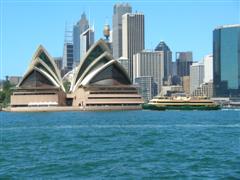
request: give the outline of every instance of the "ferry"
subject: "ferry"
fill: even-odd
[[[148,103],[143,105],[143,109],[158,110],[219,110],[221,106],[215,103],[214,102],[214,101],[207,99],[196,98],[186,97],[159,97],[159,96],[154,98]]]

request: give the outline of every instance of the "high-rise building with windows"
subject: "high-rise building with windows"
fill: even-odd
[[[63,61],[63,66],[64,74],[72,70],[73,68],[73,63],[74,65],[73,58],[73,44],[70,42],[66,42],[64,45]]]
[[[63,50],[62,65],[62,74],[64,74],[72,70],[73,68],[74,63],[73,52],[73,44],[72,39],[73,41],[72,34],[73,36],[72,31],[72,26],[70,26],[67,24],[66,24],[64,46]]]
[[[135,82],[138,86],[138,91],[140,95],[141,93],[141,95],[144,100],[144,102],[148,102],[150,100],[155,96],[157,95],[157,86],[155,82],[154,81],[152,76],[140,76],[135,79]]]
[[[193,63],[190,67],[190,94],[194,94],[192,93],[203,83],[204,75],[204,64],[200,62],[196,63]]]
[[[81,18],[73,27],[73,54],[74,64],[79,64],[81,55],[80,54],[80,46],[81,44],[80,39],[80,35],[89,28],[89,23],[88,21],[85,13],[84,12],[81,16]]]
[[[220,97],[229,96],[240,96],[240,24],[236,24],[234,25],[226,25],[218,27],[213,31],[213,71],[214,77],[213,75],[214,89],[214,96]]]
[[[204,83],[208,83],[213,81],[213,56],[211,53],[210,55],[206,55],[203,60],[204,66]]]
[[[129,72],[130,78],[133,82],[133,55],[142,51],[143,49],[144,51],[144,42],[145,44],[144,35],[144,16],[142,13],[138,13],[130,14],[132,13],[127,13],[122,16],[122,56],[128,58],[129,62]]]
[[[162,51],[164,55],[164,75],[163,82],[167,84],[165,85],[170,85],[168,84],[167,83],[170,78],[171,78],[172,72],[172,53],[170,49],[164,41],[161,41],[157,46],[155,49],[155,51]]]
[[[80,59],[82,59],[85,55],[88,50],[94,43],[94,29],[92,28],[88,28],[87,30],[83,32],[80,36]]]
[[[134,82],[137,77],[146,76],[151,76],[153,77],[153,81],[157,84],[157,93],[159,93],[163,84],[164,70],[164,53],[161,51],[143,51],[141,52],[133,55],[133,76]]]
[[[116,59],[120,58],[122,55],[122,15],[126,14],[127,13],[131,13],[132,11],[132,7],[127,3],[124,3],[120,4],[115,4],[113,9],[113,13],[112,22],[113,28],[112,32],[113,36],[112,37],[113,57]]]
[[[176,56],[177,68],[177,75],[181,77],[185,76],[189,76],[190,72],[190,66],[192,65],[193,61],[192,52],[188,51],[186,52],[176,52]]]

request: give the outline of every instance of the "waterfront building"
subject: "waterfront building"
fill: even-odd
[[[18,85],[11,98],[11,111],[39,111],[41,108],[47,111],[49,106],[70,106],[72,107],[59,108],[55,107],[49,109],[54,110],[88,110],[137,109],[141,109],[141,105],[143,101],[136,88],[132,83],[126,71],[118,61],[113,59],[108,46],[102,38],[90,48],[80,63],[75,69],[64,76],[63,81],[70,82],[69,89],[67,89],[68,94],[67,94],[61,78],[59,70],[53,59],[42,46],[40,46],[33,57],[28,70]],[[28,108],[34,106],[35,108],[30,109]],[[19,107],[25,107],[23,109]]]
[[[133,77],[135,81],[135,78],[143,76],[152,76],[154,81],[157,85],[157,93],[159,93],[163,84],[164,70],[164,52],[162,51],[148,51],[144,50],[144,51],[134,54],[133,59]]]
[[[79,64],[81,56],[80,48],[82,43],[81,42],[80,38],[81,34],[87,30],[88,28],[89,30],[89,23],[85,13],[84,11],[81,16],[81,18],[73,27],[73,56],[74,64],[77,65]]]
[[[92,28],[88,28],[87,30],[83,32],[80,36],[80,59],[82,59],[86,54],[86,53],[90,47],[94,44],[94,29]]]
[[[188,76],[190,75],[190,66],[192,65],[193,61],[192,52],[188,51],[186,52],[176,52],[176,56],[177,70],[177,74],[179,77]]]
[[[65,91],[60,74],[60,72],[55,63],[54,60],[43,47],[44,46],[39,46],[39,47],[34,55],[30,64],[27,71],[19,83],[14,91],[13,95],[11,97],[11,107],[19,107],[40,106],[61,106],[65,105]]]
[[[213,31],[213,68],[214,74],[213,78],[214,86],[214,96],[217,97],[240,96],[240,24],[233,25],[226,25],[218,27]]]
[[[204,67],[204,83],[212,82],[213,80],[213,56],[211,53],[210,55],[206,55],[203,59]]]
[[[193,63],[190,67],[190,94],[191,94],[203,83],[204,75],[204,64],[200,62],[196,62],[198,63]]]
[[[164,41],[161,41],[157,46],[155,49],[155,51],[159,51],[163,52],[164,60],[164,74],[163,83],[164,85],[168,85],[170,84],[169,81],[170,77],[171,79],[172,73],[172,53],[170,49]]]
[[[115,4],[113,10],[112,24],[113,28],[112,33],[112,39],[113,57],[116,59],[120,58],[122,55],[122,15],[123,15],[127,13],[131,13],[132,11],[132,7],[127,3],[124,3],[120,4]]]
[[[141,95],[143,98],[145,103],[149,102],[153,97],[157,95],[157,86],[155,82],[154,81],[152,76],[141,76],[136,78],[135,77],[135,82],[138,86],[138,91]]]
[[[140,52],[144,49],[144,42],[145,44],[144,35],[144,16],[142,13],[138,13],[130,14],[132,13],[127,13],[122,16],[122,56],[128,58],[129,62],[129,72],[130,78],[133,82],[133,55]]]
[[[129,60],[128,59],[124,57],[120,57],[118,60],[119,62],[124,68],[129,75],[129,68],[128,70],[129,66]]]
[[[89,108],[100,107],[108,109],[111,109],[111,107],[119,107],[122,109],[138,109],[143,101],[141,97],[138,93],[136,87],[131,84],[131,81],[126,71],[118,61],[113,59],[108,46],[103,39],[101,39],[93,45],[89,50],[84,58],[80,63],[73,78],[71,85],[70,91],[71,93],[68,97],[68,102],[72,102],[72,106],[84,108],[86,107]]]
[[[181,94],[182,96],[183,92],[184,94],[183,87],[179,85],[172,85],[168,86],[162,86],[160,94],[160,96],[170,96],[168,97],[175,96],[177,94]]]
[[[207,82],[209,83],[204,83],[202,84],[192,92],[192,96],[206,97],[209,98],[213,97],[213,82]]]

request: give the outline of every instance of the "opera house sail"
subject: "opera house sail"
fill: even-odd
[[[102,38],[91,47],[82,59],[80,64],[75,68],[70,79],[71,84],[70,89],[66,93],[60,73],[53,59],[41,45],[39,47],[33,57],[30,66],[20,82],[17,86],[11,98],[11,109],[23,107],[36,107],[49,107],[50,110],[52,106],[59,107],[66,107],[66,110],[88,110],[135,109],[140,109],[143,102],[142,98],[138,93],[136,87],[132,85],[131,81],[126,71],[118,61],[113,59],[108,46]]]
[[[91,108],[104,107],[114,109],[113,107],[120,107],[123,109],[134,109],[139,108],[143,101],[141,97],[138,93],[136,88],[131,84],[131,81],[126,71],[118,61],[113,59],[112,55],[110,54],[110,50],[106,43],[101,39],[91,47],[83,59],[78,67],[73,79],[70,90],[72,95],[68,97],[72,99],[72,105],[87,108]]]
[[[27,71],[17,86],[11,98],[11,107],[17,107],[46,106],[65,106],[65,90],[61,78],[60,73],[53,59],[41,45],[40,45],[37,50],[33,57],[30,65]]]

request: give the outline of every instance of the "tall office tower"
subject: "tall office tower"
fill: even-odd
[[[67,24],[66,25],[65,30],[65,34],[64,47],[63,51],[62,66],[63,74],[67,73],[67,72],[72,70],[73,68],[73,44],[72,39],[73,41],[72,34],[72,26],[71,26]]]
[[[163,84],[164,70],[164,54],[162,51],[158,52],[154,51],[153,52],[149,51],[143,51],[141,52],[133,55],[133,76],[134,82],[137,77],[146,76],[152,76],[154,81],[157,85],[157,93],[159,93]]]
[[[172,72],[172,53],[170,49],[164,41],[161,41],[157,46],[155,49],[155,51],[162,51],[164,55],[164,74],[163,83],[167,85],[171,85],[167,83],[170,78],[171,78]]]
[[[73,68],[73,44],[69,42],[66,42],[64,45],[63,63],[63,66],[64,74],[72,70]]]
[[[172,76],[176,76],[177,74],[177,62],[175,61],[173,62],[172,63]]]
[[[213,69],[214,75],[213,79],[214,85],[214,96],[222,97],[227,96],[240,96],[240,24],[236,24],[234,25],[225,25],[214,29],[213,34]]]
[[[204,66],[204,83],[208,83],[213,81],[213,56],[212,54],[210,55],[206,55],[203,60]]]
[[[176,52],[176,56],[177,68],[177,75],[181,77],[185,76],[189,76],[190,72],[190,66],[192,65],[193,61],[192,52],[188,51],[189,52]]]
[[[157,95],[157,88],[156,84],[153,80],[153,77],[151,76],[140,76],[135,79],[135,83],[138,84],[138,90],[142,97],[143,97],[144,101],[144,102],[148,102],[150,100],[155,96]]]
[[[204,75],[204,64],[199,62],[197,63],[193,63],[190,67],[190,94],[193,94],[196,89],[203,83]]]
[[[92,28],[88,28],[87,30],[83,32],[80,36],[80,59],[82,59],[85,55],[88,50],[94,43],[94,29]]]
[[[79,64],[81,55],[80,54],[80,46],[81,44],[80,39],[80,35],[89,28],[89,24],[87,19],[86,16],[85,11],[83,14],[82,12],[81,19],[74,25],[73,30],[73,51],[74,55],[73,60],[74,58],[74,63],[75,65]]]
[[[144,42],[145,44],[144,35],[144,15],[140,13],[136,13],[132,14],[128,13],[122,16],[122,56],[128,58],[129,60],[129,75],[131,80],[133,81],[133,55],[140,52],[144,49]]]
[[[115,4],[113,9],[112,26],[113,24],[112,39],[113,45],[112,43],[113,51],[113,57],[116,59],[120,58],[122,55],[122,15],[127,14],[125,13],[130,13],[132,12],[132,8],[128,3],[126,4]]]

